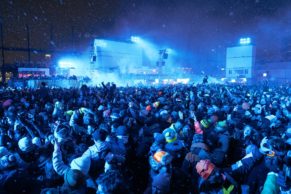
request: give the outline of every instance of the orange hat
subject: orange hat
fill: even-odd
[[[153,157],[156,162],[160,163],[162,161],[163,155],[164,157],[167,153],[164,151],[157,151],[154,155]]]
[[[152,111],[150,110],[152,109],[150,105],[148,105],[147,107],[146,105],[146,110],[148,111]]]
[[[215,168],[215,165],[209,160],[200,160],[196,165],[196,169],[197,173],[205,180],[208,179],[208,178],[211,174]]]

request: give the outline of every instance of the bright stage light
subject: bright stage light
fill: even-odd
[[[131,36],[131,41],[137,45],[139,47],[143,49],[144,53],[149,59],[153,60],[157,60],[159,56],[158,53],[158,49],[155,45],[148,41],[139,37],[135,36]]]
[[[231,79],[230,83],[231,82],[232,83],[236,83],[236,80],[235,79]]]
[[[267,77],[267,73],[263,73],[263,77]]]
[[[65,59],[63,59],[58,62],[58,66],[61,68],[74,68],[75,66],[73,60]]]
[[[243,45],[247,45],[251,44],[251,38],[247,37],[248,38],[241,38],[240,40],[240,44]]]
[[[135,36],[131,36],[131,41],[135,43],[141,42],[139,41],[141,40],[140,37]]]
[[[106,47],[107,45],[106,41],[102,40],[95,40],[94,45],[95,43],[95,47]]]

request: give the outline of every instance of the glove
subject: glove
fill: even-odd
[[[36,145],[37,147],[41,147],[42,145],[41,141],[39,137],[34,137],[32,140],[32,144]]]
[[[266,148],[264,144],[265,144],[269,141],[268,140],[267,137],[263,138],[260,144],[260,151],[262,154],[266,154],[271,151],[273,151],[269,148]]]
[[[178,113],[179,115],[179,117],[182,121],[183,119],[183,114],[180,110]]]

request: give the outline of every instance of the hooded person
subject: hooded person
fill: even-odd
[[[64,163],[62,159],[62,155],[61,151],[60,146],[57,141],[54,144],[54,150],[52,160],[53,167],[56,173],[61,176],[64,176],[64,184],[62,187],[62,189],[75,191],[76,190],[80,192],[81,193],[85,193],[86,187],[86,181],[89,177],[89,172],[91,164],[91,155],[86,152],[81,156],[72,160],[70,164],[70,166]]]
[[[125,177],[118,171],[114,170],[110,170],[104,173],[99,176],[96,182],[98,184],[98,188],[96,194],[110,194],[125,193],[129,193],[129,190],[127,182],[125,179]]]
[[[64,183],[62,186],[55,188],[48,188],[42,189],[41,194],[51,194],[49,193],[64,194],[70,193],[75,194],[85,194],[87,193],[86,184],[86,179],[83,173],[79,170],[73,169],[69,169],[64,175]]]
[[[232,176],[237,177],[245,177],[244,183],[248,186],[250,191],[255,192],[259,192],[261,188],[262,188],[267,177],[269,172],[273,172],[277,173],[280,169],[281,164],[282,146],[282,141],[277,138],[272,137],[271,139],[263,138],[260,144],[260,148],[258,150],[255,145],[248,151],[247,149],[248,154],[242,159],[231,166],[231,172]]]
[[[191,177],[191,182],[189,187],[191,192],[195,191],[197,191],[193,193],[197,193],[198,189],[197,187],[198,185],[198,174],[197,176],[195,165],[196,167],[197,162],[201,160],[202,159],[209,159],[210,157],[208,152],[209,150],[208,146],[204,143],[203,136],[203,134],[199,134],[195,133],[193,137],[192,144],[190,150],[186,155],[183,162],[182,169],[185,172]]]
[[[12,154],[5,154],[7,155],[3,155],[0,159],[0,171],[3,172],[6,170],[8,170],[12,168],[17,166],[17,161],[16,157]]]
[[[180,132],[183,127],[183,124],[179,121],[178,121],[174,123],[169,127],[172,128],[178,133]]]
[[[229,147],[229,134],[227,130],[227,126],[226,121],[221,121],[219,122],[218,122],[214,129],[217,139],[216,146],[211,150],[210,151],[211,154],[210,155],[211,159],[215,164],[219,166],[222,165],[226,157]]]
[[[28,137],[22,137],[18,142],[19,151],[18,153],[21,159],[22,160],[27,163],[34,162],[35,162],[39,159],[40,153],[38,151],[37,146],[36,146],[32,143],[32,139]]]
[[[163,134],[167,143],[165,145],[165,151],[169,152],[174,158],[173,159],[173,165],[181,166],[182,163],[184,158],[183,158],[186,153],[186,148],[184,142],[181,140],[177,139],[178,135],[175,129],[171,128],[168,128],[163,131]]]
[[[238,183],[226,172],[218,168],[209,160],[200,160],[196,165],[196,169],[198,174],[200,175],[199,190],[200,193],[228,193],[230,194],[239,192]]]
[[[58,101],[56,101],[54,105],[54,109],[52,115],[53,118],[62,119],[64,116],[64,106],[62,102]]]
[[[119,158],[119,161],[123,163],[124,165],[125,159],[128,159],[127,156],[129,153],[130,149],[128,142],[129,144],[129,131],[125,126],[121,125],[116,128],[115,135],[116,138],[110,138],[108,142],[110,145],[110,149],[113,155]]]
[[[76,134],[85,134],[87,130],[86,129],[84,125],[87,125],[91,123],[89,122],[93,122],[93,119],[94,115],[93,111],[87,108],[82,107],[74,111],[70,119],[69,125],[71,126]]]
[[[60,146],[62,151],[63,159],[67,162],[71,161],[75,155],[77,151],[76,150],[76,146],[77,146],[74,139],[72,135],[72,131],[71,129],[66,123],[62,123],[62,124],[57,125],[55,129],[54,130],[53,136],[54,140],[53,141],[56,141]],[[53,143],[55,142],[51,142]]]
[[[154,154],[155,152],[159,150],[163,150],[166,143],[164,135],[160,133],[154,133],[153,135],[154,141],[150,148],[150,154]]]
[[[151,176],[153,176],[157,174],[161,171],[166,171],[164,172],[170,171],[172,167],[171,164],[173,158],[170,154],[165,151],[161,150],[157,150],[153,155],[149,157],[149,163],[151,167]]]

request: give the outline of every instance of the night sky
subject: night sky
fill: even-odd
[[[280,59],[280,52],[283,48],[285,39],[291,35],[291,0],[285,0],[169,0],[45,0],[0,0],[0,14],[4,30],[4,43],[6,47],[26,47],[26,37],[25,24],[29,25],[31,32],[31,47],[36,48],[62,49],[83,51],[87,50],[94,37],[101,37],[111,39],[119,39],[126,40],[132,35],[138,35],[159,44],[166,44],[184,53],[190,53],[197,63],[218,63],[222,64],[225,57],[225,50],[227,46],[235,45],[242,36],[252,36],[262,58],[269,58]],[[11,61],[12,55],[7,54]]]

